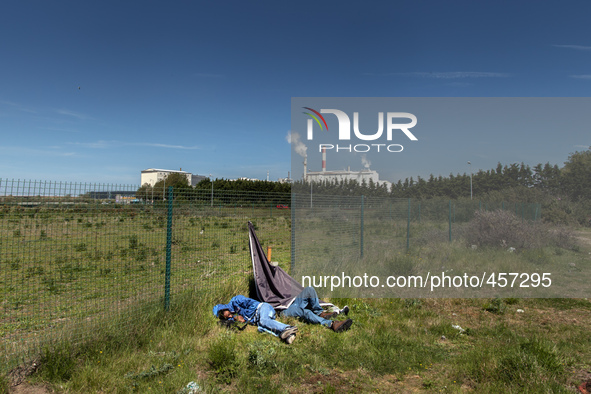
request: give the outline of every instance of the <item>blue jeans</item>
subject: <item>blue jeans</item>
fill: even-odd
[[[277,321],[275,319],[276,314],[274,308],[270,304],[266,303],[262,303],[255,316],[253,319],[252,323],[258,325],[258,332],[266,332],[276,336],[278,336],[287,328],[291,326]]]
[[[314,324],[321,324],[325,326],[330,327],[333,321],[322,318],[318,315],[323,312],[323,310],[319,303],[319,299],[315,290],[313,287],[306,287],[295,299],[291,305],[281,314],[284,316],[288,316],[300,318],[307,323]]]

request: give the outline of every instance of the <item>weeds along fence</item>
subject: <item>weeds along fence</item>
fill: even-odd
[[[62,340],[73,342],[82,340],[97,328],[113,325],[120,327],[132,326],[131,312],[155,304],[167,309],[177,293],[196,288],[213,292],[238,278],[247,278],[252,272],[248,243],[247,221],[253,221],[263,248],[271,247],[272,260],[295,273],[297,267],[307,262],[362,256],[378,246],[402,250],[436,234],[445,241],[454,237],[456,224],[470,220],[476,210],[510,209],[525,220],[537,220],[540,216],[539,204],[493,204],[475,202],[468,204],[451,201],[421,201],[402,199],[224,191],[167,188],[164,199],[136,199],[137,185],[123,185],[12,180],[0,179],[0,299],[2,314],[0,321],[0,371],[7,370],[35,357],[46,344]]]
[[[291,267],[292,273],[300,272],[313,273],[331,272],[344,261],[356,261],[376,250],[389,250],[406,251],[412,246],[417,246],[429,242],[451,242],[462,237],[462,225],[473,219],[476,212],[501,210],[510,211],[523,221],[538,221],[541,217],[541,204],[507,202],[489,203],[476,200],[468,201],[457,201],[441,199],[423,200],[381,198],[361,196],[357,197],[314,194],[292,194],[292,234]],[[318,264],[319,259],[326,261]]]
[[[32,359],[46,345],[58,340],[79,341],[95,329],[110,324],[124,325],[133,323],[125,318],[141,306],[159,302],[166,309],[176,294],[188,289],[199,288],[215,289],[236,277],[247,277],[252,271],[248,246],[247,221],[252,221],[258,230],[261,243],[272,248],[272,260],[289,262],[291,217],[288,207],[290,194],[255,193],[168,188],[165,200],[141,201],[134,199],[138,185],[117,185],[78,183],[0,180],[0,300],[2,311],[0,322],[0,371],[10,369],[22,362]]]

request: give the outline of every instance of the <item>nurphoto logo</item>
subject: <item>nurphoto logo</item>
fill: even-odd
[[[384,119],[384,112],[378,112],[378,129],[376,132],[367,134],[359,129],[359,112],[353,112],[353,134],[358,140],[365,141],[377,141],[381,139],[384,133],[384,128],[386,131],[386,141],[389,142],[393,140],[393,136],[400,131],[412,141],[418,141],[417,137],[409,130],[417,125],[417,117],[411,113],[403,112],[387,112],[385,122]],[[351,124],[350,117],[343,111],[336,109],[320,109],[320,111],[307,107],[302,107],[309,111],[303,113],[311,117],[307,121],[307,139],[311,142],[314,138],[314,120],[319,128],[328,132],[328,125],[326,119],[322,114],[330,114],[335,115],[338,122],[338,141],[351,141],[352,137],[351,132]],[[401,144],[380,143],[342,144],[333,144],[323,143],[319,145],[319,152],[329,149],[334,149],[336,153],[341,151],[354,152],[385,151],[396,153],[404,151]],[[411,120],[410,122],[402,123],[398,123],[403,119]]]

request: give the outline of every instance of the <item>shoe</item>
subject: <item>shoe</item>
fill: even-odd
[[[345,306],[344,308],[340,310],[339,314],[344,314],[346,316],[348,315],[349,311],[350,310],[348,306]]]
[[[334,331],[337,332],[342,332],[348,330],[351,326],[353,322],[350,318],[346,320],[342,321],[333,321],[333,322],[330,328]]]
[[[292,344],[296,337],[296,334],[292,334],[285,339],[286,344]]]
[[[292,335],[294,335],[297,331],[298,330],[297,327],[293,326],[289,326],[280,334],[280,338],[285,341]]]
[[[339,314],[336,312],[323,312],[318,315],[322,318],[327,319],[329,319],[337,316]]]

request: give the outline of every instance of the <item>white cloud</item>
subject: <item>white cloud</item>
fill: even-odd
[[[30,108],[25,107],[19,104],[8,101],[0,101],[0,104],[2,104],[10,107],[19,111],[30,113],[36,113],[38,112]]]
[[[202,149],[198,146],[191,146],[175,145],[156,143],[127,142],[117,141],[109,141],[99,140],[101,141],[83,143],[85,142],[72,142],[67,144],[75,145],[88,148],[99,149],[114,148],[118,148],[126,146],[141,146],[162,148],[173,149],[180,149],[189,150]]]
[[[591,51],[591,46],[573,45],[551,45],[555,47],[562,48],[571,49],[581,51]]]
[[[78,154],[74,152],[67,152],[59,151],[57,147],[48,147],[51,149],[41,149],[24,147],[16,146],[0,146],[0,152],[4,151],[3,155],[8,156],[10,155],[15,156],[25,156],[36,157],[41,156],[64,157],[71,157],[78,156]]]
[[[92,118],[86,115],[72,111],[64,109],[57,109],[56,112],[61,115],[64,115],[74,117],[81,120],[85,120],[92,119]]]
[[[193,73],[192,75],[196,77],[205,78],[222,78],[225,76],[221,74],[209,73]]]
[[[163,148],[178,149],[182,149],[191,150],[200,149],[200,147],[198,146],[192,146],[172,145],[165,144],[151,143],[126,143],[126,145],[141,146],[159,147]]]
[[[506,73],[492,72],[468,71],[455,71],[453,72],[414,72],[392,73],[388,73],[376,74],[366,73],[366,75],[383,76],[408,76],[428,78],[441,79],[452,79],[475,78],[505,78],[511,75]]]
[[[587,79],[591,80],[591,74],[584,74],[582,75],[570,75],[569,77],[577,79]]]
[[[44,130],[46,130],[58,132],[59,132],[78,133],[79,131],[77,130],[64,128],[52,127],[45,127],[41,129]]]
[[[455,72],[419,72],[407,73],[410,75],[421,77],[429,78],[442,79],[450,79],[473,78],[504,78],[509,76],[509,74],[493,72],[485,72],[463,71],[457,71]]]

